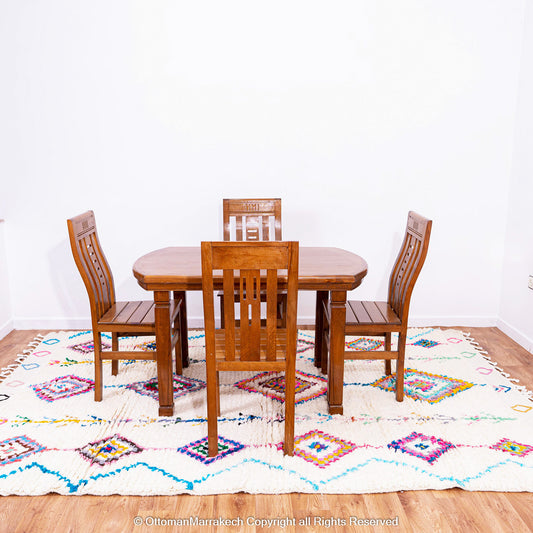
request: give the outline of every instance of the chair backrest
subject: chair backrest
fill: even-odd
[[[75,217],[68,219],[67,223],[71,247],[75,262],[85,285],[89,297],[91,308],[91,316],[94,323],[115,303],[115,291],[113,277],[109,265],[101,248],[97,232],[95,219],[93,211],[88,211]]]
[[[269,240],[281,241],[282,237],[281,224],[281,199],[277,198],[273,199],[223,199],[223,207],[224,241],[271,241]]]
[[[432,221],[410,210],[409,214],[404,240],[390,276],[389,284],[388,303],[392,307],[403,323],[407,323],[411,293],[426,258],[432,226]]]
[[[204,314],[207,354],[215,353],[214,282],[220,287],[220,271],[216,280],[212,271],[222,270],[222,281],[224,296],[224,307],[225,329],[221,330],[225,337],[225,360],[234,361],[240,357],[240,361],[277,360],[276,337],[280,334],[287,334],[287,352],[295,353],[296,343],[296,326],[298,283],[298,260],[299,246],[297,242],[201,242]],[[277,311],[277,294],[280,287],[287,290],[286,332],[278,328]],[[266,291],[266,327],[261,327],[261,290]],[[239,292],[237,301],[240,305],[240,323],[237,329],[235,322],[235,292]]]

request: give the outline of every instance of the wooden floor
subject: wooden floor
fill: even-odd
[[[60,496],[55,494],[30,497],[12,496],[0,498],[0,532],[63,532],[191,531],[197,532],[226,531],[267,531],[271,532],[318,531],[337,532],[341,531],[464,532],[533,532],[533,493],[466,492],[457,488],[443,491],[411,491],[380,494],[326,495],[288,494],[283,496],[238,494],[205,496],[139,497],[111,496]],[[456,328],[469,332],[500,366],[529,389],[533,390],[533,356],[495,328]],[[46,331],[13,331],[0,342],[0,368],[10,364],[35,336]],[[223,518],[236,520],[241,519],[244,524],[224,527],[209,526],[181,527],[171,525],[173,519],[191,517],[203,519]],[[365,519],[398,517],[398,527],[349,526],[350,516]],[[273,519],[288,518],[287,527],[282,528],[282,522],[261,527],[260,523],[250,525],[246,522]],[[141,526],[135,526],[134,519],[141,516],[145,523]],[[299,520],[309,520],[310,526],[298,526]]]

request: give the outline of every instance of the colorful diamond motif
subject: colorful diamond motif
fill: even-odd
[[[432,464],[447,451],[456,447],[451,443],[433,436],[427,436],[417,432],[413,432],[405,438],[394,441],[388,444],[388,448],[401,451],[424,460]]]
[[[499,450],[510,453],[515,456],[524,457],[533,451],[533,446],[519,443],[506,438],[503,438],[497,443],[489,447],[492,449]]]
[[[45,448],[35,441],[23,435],[1,441],[0,444],[0,465],[2,465],[21,460],[24,458],[41,451],[45,449]]]
[[[265,372],[248,379],[235,383],[235,386],[252,393],[258,393],[280,402],[284,402],[285,396],[285,378],[284,373],[276,372]],[[327,389],[327,379],[298,371],[296,371],[295,383],[296,403],[297,404],[312,400],[325,394]]]
[[[419,346],[427,348],[431,348],[440,344],[438,342],[426,339],[421,339],[416,342],[412,344],[415,346]]]
[[[296,350],[298,354],[302,353],[312,348],[314,348],[314,341],[308,340],[300,337],[297,341],[297,350]]]
[[[271,390],[282,395],[286,394],[285,393],[285,379],[284,375],[274,375],[258,383],[259,387]],[[312,383],[308,381],[301,379],[295,379],[295,393],[297,394],[302,392],[312,387]]]
[[[468,382],[440,375],[432,374],[412,369],[406,369],[404,373],[404,394],[412,399],[425,401],[431,403],[437,403],[460,392],[468,389],[474,385]],[[371,385],[387,391],[394,391],[396,386],[396,374],[391,374],[377,380]]]
[[[205,382],[197,379],[189,378],[182,376],[173,376],[173,384],[174,398],[206,388]],[[158,385],[157,376],[147,381],[143,381],[132,383],[125,387],[142,395],[150,396],[150,397],[158,401]]]
[[[94,353],[94,341],[91,340],[84,342],[67,347],[73,350],[85,354]],[[102,350],[110,350],[112,345],[103,342],[101,344]]]
[[[324,468],[355,449],[356,445],[351,442],[330,435],[318,430],[312,430],[304,434],[295,438],[294,450],[294,454],[319,467]],[[283,443],[279,443],[277,447],[283,449]]]
[[[356,340],[350,342],[346,342],[346,348],[357,351],[375,351],[384,346],[384,341],[377,340],[369,338],[363,337]]]
[[[210,457],[208,454],[208,438],[206,437],[191,443],[183,447],[177,449],[178,452],[183,453],[207,465],[215,461],[242,450],[245,446],[239,442],[227,439],[219,435],[218,438],[218,454],[214,457]]]
[[[39,398],[50,402],[70,397],[90,391],[94,388],[94,381],[73,375],[65,375],[40,384],[32,385],[32,387]]]
[[[133,453],[139,453],[143,449],[132,442],[117,434],[112,436],[95,442],[90,443],[83,447],[77,450],[81,456],[90,462],[103,466]]]
[[[135,348],[143,351],[150,350],[155,351],[156,349],[156,340],[151,340],[153,341],[149,341],[141,343],[135,345]]]

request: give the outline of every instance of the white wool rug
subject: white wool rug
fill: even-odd
[[[313,365],[314,336],[312,331],[299,331],[297,370],[296,440],[294,457],[283,456],[283,375],[278,373],[221,373],[221,416],[219,420],[219,454],[215,460],[206,455],[206,410],[204,332],[191,330],[189,339],[191,363],[181,376],[175,376],[175,416],[158,417],[156,362],[133,361],[121,362],[118,376],[111,376],[111,363],[104,363],[104,401],[94,402],[93,385],[92,332],[56,332],[37,340],[12,366],[0,371],[0,495],[80,494],[167,495],[173,494],[260,493],[363,493],[459,487],[468,490],[493,491],[533,491],[533,395],[500,371],[475,342],[459,330],[409,329],[405,382],[405,401],[395,402],[394,376],[384,376],[384,361],[347,361],[345,365],[344,415],[328,415],[326,396],[326,379]],[[381,350],[380,341],[369,337],[349,340],[350,349]],[[126,338],[123,346],[146,344],[147,338]]]

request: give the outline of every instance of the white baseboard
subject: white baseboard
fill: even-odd
[[[435,316],[429,317],[411,316],[409,320],[409,325],[415,327],[437,326],[448,327],[459,326],[463,327],[467,326],[476,327],[492,327],[497,325],[498,318],[491,316]],[[90,318],[74,318],[59,317],[55,318],[15,318],[12,325],[16,329],[86,329],[91,328],[91,322]],[[199,328],[203,327],[204,321],[203,316],[188,316],[189,328]],[[315,321],[315,315],[310,316],[298,316],[298,325],[314,325]]]
[[[493,316],[423,316],[409,316],[409,326],[414,327],[425,327],[429,326],[442,327],[494,327],[497,323],[497,317]]]
[[[440,327],[497,327],[503,332],[527,350],[533,354],[533,340],[514,328],[504,321],[492,316],[412,316],[409,320],[409,327],[427,327],[431,326]],[[0,328],[0,340],[14,329],[45,329],[49,330],[78,329],[91,329],[91,318],[62,318],[18,318],[9,321]],[[188,322],[189,328],[197,329],[203,327],[204,323],[203,317],[188,316]],[[299,316],[298,325],[314,325],[315,320],[314,316]]]
[[[58,318],[14,318],[14,328],[18,330],[34,329],[57,330],[79,330],[90,329],[92,325],[90,318],[67,318],[62,317]]]
[[[432,326],[439,327],[494,327],[497,323],[497,318],[492,316],[460,316],[456,317],[446,316],[424,317],[414,316],[409,318],[409,326],[416,327],[428,327]],[[204,327],[203,317],[189,317],[188,318],[189,327],[198,328]],[[315,325],[315,315],[310,316],[298,316],[298,325]]]
[[[0,326],[0,339],[4,338],[6,336],[12,331],[15,329],[13,320],[8,320],[4,325]]]
[[[510,325],[502,319],[498,319],[496,326],[504,333],[527,350],[533,354],[533,339],[530,338],[523,334],[518,330]]]
[[[497,318],[493,316],[409,316],[409,326],[414,327],[492,327],[496,326]],[[298,325],[314,325],[315,321],[315,315],[306,317],[298,316]]]

